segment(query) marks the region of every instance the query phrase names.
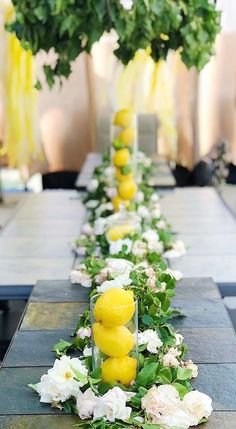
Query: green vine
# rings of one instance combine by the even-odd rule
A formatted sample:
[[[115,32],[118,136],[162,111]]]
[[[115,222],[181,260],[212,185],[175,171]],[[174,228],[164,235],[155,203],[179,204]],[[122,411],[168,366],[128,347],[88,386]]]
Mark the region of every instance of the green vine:
[[[135,52],[139,49],[151,48],[151,54],[154,60],[165,59],[170,49],[175,51],[179,50],[183,61],[188,68],[196,66],[200,71],[214,53],[214,42],[217,34],[220,30],[220,14],[216,9],[214,4],[210,4],[208,0],[134,0],[132,10],[126,10],[118,0],[13,0],[16,13],[15,21],[7,26],[8,30],[15,33],[25,49],[31,49],[34,55],[42,50],[48,52],[53,48],[57,55],[54,65],[44,64],[44,71],[49,87],[53,86],[56,77],[61,78],[70,76],[72,62],[84,51],[90,53],[94,43],[100,39],[104,32],[115,30],[118,36],[118,47],[114,53],[125,65],[134,57]]]

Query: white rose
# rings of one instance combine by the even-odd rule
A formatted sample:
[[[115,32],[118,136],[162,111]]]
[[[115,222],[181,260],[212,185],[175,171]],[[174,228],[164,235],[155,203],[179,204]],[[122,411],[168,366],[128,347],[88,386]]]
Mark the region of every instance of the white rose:
[[[147,207],[143,205],[140,205],[137,210],[138,217],[139,215],[140,217],[145,219],[149,217],[149,211]]]
[[[48,403],[59,402],[63,402],[72,397],[77,397],[80,391],[80,387],[87,383],[82,382],[78,382],[74,380],[74,375],[73,368],[77,370],[87,377],[88,371],[81,361],[77,358],[71,358],[67,356],[63,356],[59,359],[55,360],[53,367],[47,373],[42,376],[40,381],[37,385],[37,391],[40,396],[40,402]]]
[[[87,186],[87,190],[88,192],[92,192],[96,191],[99,185],[99,183],[97,179],[94,179],[90,180],[90,181]]]
[[[76,269],[71,271],[70,279],[72,284],[79,284],[84,287],[89,288],[91,287],[92,283],[92,279],[91,279],[89,274],[88,274],[83,271],[77,270]]]
[[[93,231],[95,235],[100,235],[104,234],[107,221],[106,218],[100,218],[100,217],[95,220],[94,225]]]
[[[158,335],[154,330],[149,329],[143,332],[139,333],[138,334],[138,344],[141,345],[146,344],[147,346],[147,350],[151,353],[156,354],[158,350],[163,344]]]
[[[185,395],[183,399],[183,403],[191,417],[192,417],[192,424],[193,426],[198,425],[201,419],[205,417],[206,418],[208,418],[211,414],[213,410],[212,407],[212,399],[207,395],[198,391],[199,390],[195,390],[190,392]]]
[[[96,208],[99,204],[99,200],[89,200],[89,201],[85,203],[85,205],[88,209],[92,209]]]
[[[182,362],[182,367],[184,368],[191,369],[192,371],[191,377],[194,378],[196,378],[198,375],[198,366],[195,364],[194,364],[192,360],[187,360],[189,361]]]
[[[86,346],[83,351],[83,355],[86,357],[92,356],[92,347],[90,347]]]
[[[78,335],[76,336],[82,339],[85,339],[87,337],[91,337],[91,328],[89,327],[82,327],[77,331],[76,335]]]
[[[138,240],[134,242],[132,248],[132,253],[136,256],[143,257],[147,252],[147,244],[144,242],[140,240]]]
[[[83,224],[83,225],[81,229],[81,233],[86,235],[91,236],[93,233],[93,228],[90,223],[87,223]]]
[[[127,246],[126,252],[124,253],[130,253],[132,247],[133,241],[127,238],[125,239],[121,239],[114,241],[113,240],[110,244],[109,251],[111,255],[117,254],[118,253],[122,251],[122,249],[123,245]]]
[[[118,258],[107,258],[105,261],[110,270],[114,273],[122,273],[126,272],[131,271],[133,267],[133,263],[125,259],[121,258],[117,259]]]
[[[109,390],[106,394],[99,398],[99,402],[94,410],[94,419],[104,417],[107,421],[113,422],[117,419],[125,421],[129,419],[132,411],[131,407],[126,407],[126,402],[128,399],[127,393],[118,387],[113,387],[115,388]]]
[[[180,361],[176,358],[179,357],[181,353],[178,349],[174,348],[170,348],[167,353],[163,356],[163,362],[164,366],[171,367],[176,367],[180,366]]]
[[[82,420],[91,418],[93,414],[94,410],[98,403],[99,399],[98,396],[97,398],[91,388],[89,388],[83,393],[79,392],[78,396],[77,397],[76,405],[78,413],[79,416]]]

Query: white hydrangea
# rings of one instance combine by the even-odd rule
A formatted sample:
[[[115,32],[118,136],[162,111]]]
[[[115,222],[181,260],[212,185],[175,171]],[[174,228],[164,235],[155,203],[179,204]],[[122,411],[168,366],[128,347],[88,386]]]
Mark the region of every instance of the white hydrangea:
[[[80,387],[87,383],[80,381],[78,382],[74,380],[74,375],[73,368],[79,371],[83,375],[87,376],[88,372],[87,368],[82,363],[79,358],[71,358],[64,355],[59,359],[55,360],[53,367],[47,373],[42,376],[40,382],[36,386],[37,391],[40,396],[40,402],[47,403],[63,402],[72,397],[77,397],[80,391]]]
[[[155,354],[157,353],[159,348],[163,345],[163,343],[159,337],[156,331],[152,330],[153,329],[148,329],[148,330],[138,333],[138,344],[140,345],[142,345],[146,344],[147,348],[147,349],[150,353]]]
[[[88,192],[92,192],[96,191],[99,185],[99,183],[97,179],[94,179],[90,180],[87,186],[87,190]]]

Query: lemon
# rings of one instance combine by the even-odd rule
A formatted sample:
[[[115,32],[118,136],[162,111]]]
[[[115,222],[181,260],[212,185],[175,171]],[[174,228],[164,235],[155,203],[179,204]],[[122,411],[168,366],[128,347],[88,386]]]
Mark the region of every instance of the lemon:
[[[113,122],[114,125],[126,128],[130,125],[133,119],[133,114],[131,110],[127,109],[123,109],[117,112],[116,113]]]
[[[130,128],[132,127],[124,129],[118,134],[117,138],[126,145],[128,145],[132,144],[135,138],[135,132],[134,128]]]
[[[135,309],[135,305],[132,291],[128,291],[123,289],[111,288],[102,294],[98,299],[94,307],[94,316],[96,321],[107,327],[111,327],[125,325],[132,317],[134,313]]]
[[[131,234],[135,230],[133,225],[132,225],[126,224],[128,225],[123,225],[115,226],[109,229],[106,234],[108,240],[111,241],[116,241],[123,238],[129,234]]]
[[[134,198],[137,191],[137,187],[133,179],[129,179],[119,183],[118,190],[119,197],[125,200],[131,200]]]
[[[130,353],[134,346],[134,338],[129,329],[124,326],[106,327],[98,323],[93,323],[93,333],[94,341],[96,345],[100,351],[108,356],[114,357],[118,357],[125,356]]]
[[[124,149],[117,150],[114,155],[113,158],[113,164],[117,167],[122,167],[128,164],[128,163],[130,159],[130,154],[128,149],[126,148],[122,148]]]
[[[137,364],[137,360],[128,356],[122,357],[111,357],[104,361],[102,365],[102,380],[107,383],[120,383],[124,385],[130,385],[131,381],[136,379]]]
[[[112,203],[115,211],[119,211],[121,207],[121,205],[124,205],[127,209],[129,205],[129,201],[126,201],[122,200],[118,195],[116,196],[112,199]]]
[[[133,173],[131,172],[128,174],[122,174],[122,171],[120,169],[116,168],[115,175],[116,179],[120,182],[123,182],[124,181],[133,179]]]

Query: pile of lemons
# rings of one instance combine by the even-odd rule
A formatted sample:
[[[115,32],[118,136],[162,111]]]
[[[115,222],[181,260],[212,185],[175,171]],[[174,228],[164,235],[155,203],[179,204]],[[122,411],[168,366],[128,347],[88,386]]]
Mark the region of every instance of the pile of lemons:
[[[133,176],[132,166],[130,165],[131,159],[132,150],[132,146],[135,140],[135,131],[132,125],[134,121],[134,114],[128,109],[123,109],[115,113],[113,124],[114,126],[118,127],[118,133],[116,138],[113,142],[113,147],[115,151],[113,158],[113,164],[115,167],[115,176],[118,183],[118,195],[112,199],[114,209],[118,212],[120,208],[120,204],[124,204],[127,208],[130,202],[134,197],[136,193],[137,189]]]
[[[130,330],[125,326],[133,317],[135,310],[135,305],[133,292],[122,289],[111,288],[102,294],[98,299],[94,307],[94,317],[96,321],[93,325],[92,329],[94,342],[96,346],[106,359],[104,360],[101,368],[103,381],[107,383],[120,383],[127,386],[136,378],[137,362],[136,358],[129,356],[135,345],[134,337]]]

